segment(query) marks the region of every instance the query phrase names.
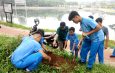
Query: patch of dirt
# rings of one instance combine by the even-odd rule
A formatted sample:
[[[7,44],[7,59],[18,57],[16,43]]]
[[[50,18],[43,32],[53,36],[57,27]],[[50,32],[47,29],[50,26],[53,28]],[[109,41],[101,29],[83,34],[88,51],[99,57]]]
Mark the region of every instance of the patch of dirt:
[[[47,56],[48,54],[51,58],[51,62],[49,62],[45,60],[42,61],[43,64],[46,64],[52,66],[50,67],[55,67],[57,69],[63,68],[64,65],[67,65],[69,67],[66,67],[66,71],[67,69],[71,70],[69,69],[74,69],[74,66],[78,64],[77,63],[72,61],[68,59],[63,57],[64,56],[59,56],[54,54],[51,52],[47,52]]]

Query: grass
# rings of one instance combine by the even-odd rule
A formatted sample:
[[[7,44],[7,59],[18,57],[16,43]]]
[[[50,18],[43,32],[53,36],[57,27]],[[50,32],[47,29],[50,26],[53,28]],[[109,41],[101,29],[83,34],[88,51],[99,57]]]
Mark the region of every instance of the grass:
[[[0,36],[0,73],[27,73],[23,70],[21,70],[16,68],[11,64],[9,56],[11,55],[11,54],[20,43],[21,41],[21,37],[13,38],[15,37]],[[92,71],[88,71],[84,68],[86,68],[86,65],[80,65],[78,62],[78,65],[73,68],[75,69],[68,69],[68,64],[64,64],[62,68],[57,70],[57,69],[54,68],[49,66],[49,65],[40,64],[39,66],[40,67],[31,73],[115,73],[115,67],[113,67],[105,65],[95,64],[93,69]],[[54,49],[48,46],[47,46],[49,49],[50,50],[54,53],[58,55],[64,56],[66,58],[70,58],[71,61],[71,56],[67,55],[67,54],[66,52],[62,52],[57,49]],[[66,71],[66,72],[63,71],[67,70]]]
[[[30,30],[32,28],[25,27],[25,26],[13,23],[9,23],[1,21],[0,20],[0,24],[3,25],[11,27],[20,28]],[[115,45],[115,41],[111,40],[109,42],[109,46],[110,48],[114,48],[115,47],[114,43]],[[56,32],[56,30],[46,29],[43,30],[46,32]],[[79,40],[81,37],[81,35],[78,35]]]
[[[113,40],[109,40],[109,45],[107,45],[111,48],[115,48],[115,41]]]
[[[11,27],[19,28],[24,29],[30,30],[30,28],[24,26],[20,24],[21,25],[13,23],[9,23],[1,21],[0,20],[0,24],[3,25]]]
[[[3,25],[11,27],[19,28],[23,29],[30,30],[31,28],[24,26],[20,24],[13,23],[9,23],[1,21],[0,20],[0,24]],[[43,30],[46,32],[55,32],[57,30],[45,29]]]

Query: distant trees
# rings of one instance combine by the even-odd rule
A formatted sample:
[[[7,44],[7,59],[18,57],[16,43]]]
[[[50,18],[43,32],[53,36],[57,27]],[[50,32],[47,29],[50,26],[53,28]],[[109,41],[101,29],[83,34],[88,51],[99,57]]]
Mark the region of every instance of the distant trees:
[[[67,6],[72,5],[80,5],[76,2],[67,2],[64,0],[26,0],[26,4],[27,6],[36,7],[40,6],[41,7],[50,7],[62,5],[69,5]],[[95,7],[108,8],[115,8],[115,1],[114,0],[112,1],[99,1],[91,3],[85,3],[87,4],[81,3],[81,5],[85,5],[87,7],[91,7],[91,6]],[[13,3],[11,4],[15,5],[15,0],[0,0],[0,6],[3,4],[2,1],[6,3]]]
[[[62,6],[65,2],[65,0],[26,0],[27,2],[27,6],[42,6],[43,7],[48,6],[48,7],[60,5],[61,4]]]
[[[47,6],[56,6],[61,4],[61,5],[65,3],[65,0],[26,0],[27,7],[28,6],[44,6],[42,7]],[[6,3],[13,3],[11,4],[15,5],[15,0],[0,0],[0,5],[2,5],[2,1]]]

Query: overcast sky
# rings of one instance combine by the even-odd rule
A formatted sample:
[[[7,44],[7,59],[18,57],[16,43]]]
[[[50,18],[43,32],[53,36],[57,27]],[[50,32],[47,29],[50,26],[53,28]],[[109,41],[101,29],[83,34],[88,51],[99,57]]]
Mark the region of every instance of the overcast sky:
[[[64,1],[71,2],[89,2],[100,1],[114,1],[112,0],[66,0]]]

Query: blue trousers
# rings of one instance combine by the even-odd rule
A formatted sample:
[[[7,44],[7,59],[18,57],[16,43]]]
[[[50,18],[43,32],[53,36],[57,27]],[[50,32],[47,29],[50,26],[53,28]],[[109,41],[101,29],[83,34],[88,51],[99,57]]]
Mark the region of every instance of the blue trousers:
[[[112,54],[112,56],[115,56],[115,48]]]
[[[87,55],[90,49],[91,43],[91,41],[87,39],[86,38],[83,42],[80,53],[81,62],[86,62],[87,58]]]
[[[88,62],[88,63],[87,67],[92,68],[93,65],[95,61],[96,56],[97,52],[99,57],[98,58],[100,63],[103,63],[104,62],[103,51],[104,45],[104,41],[92,42],[89,40],[84,40],[83,43],[82,48],[80,54],[81,58],[81,62],[86,62],[88,52],[90,51]]]
[[[73,56],[75,52],[75,56],[78,57],[78,51],[77,44],[74,48],[74,52],[73,50],[72,54]],[[70,45],[70,49],[72,52],[73,45],[74,44]]]
[[[34,53],[27,57],[22,60],[19,61],[15,63],[13,63],[15,67],[23,69],[27,69],[26,68],[30,70],[31,71],[37,68],[38,64],[41,63],[42,59],[42,54],[38,52],[36,53]]]

